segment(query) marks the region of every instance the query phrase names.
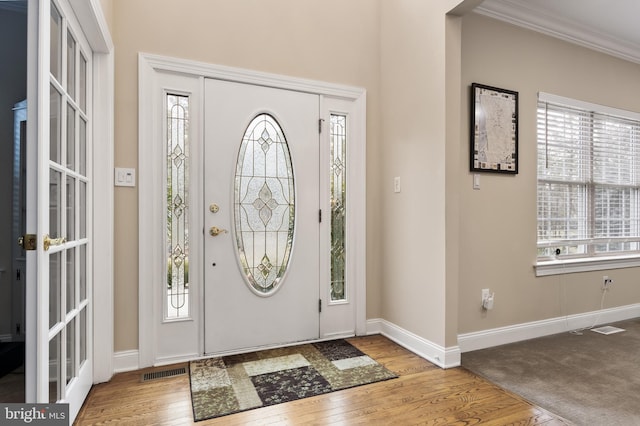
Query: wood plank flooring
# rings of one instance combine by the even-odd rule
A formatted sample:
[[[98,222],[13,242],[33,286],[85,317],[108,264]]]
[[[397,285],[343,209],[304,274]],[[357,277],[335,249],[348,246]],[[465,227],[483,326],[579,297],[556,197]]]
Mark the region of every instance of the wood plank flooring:
[[[566,425],[570,423],[492,384],[462,368],[443,370],[380,335],[347,339],[355,346],[400,376],[399,378],[295,401],[199,422],[198,426],[223,425],[227,426],[264,425],[352,425],[356,424],[407,425],[413,424],[434,425]],[[141,377],[143,373],[183,366],[179,364],[174,366],[148,369],[115,375],[110,382],[94,386],[76,420],[75,425],[164,425],[173,426],[194,424],[191,406],[188,374],[184,375],[142,382]]]

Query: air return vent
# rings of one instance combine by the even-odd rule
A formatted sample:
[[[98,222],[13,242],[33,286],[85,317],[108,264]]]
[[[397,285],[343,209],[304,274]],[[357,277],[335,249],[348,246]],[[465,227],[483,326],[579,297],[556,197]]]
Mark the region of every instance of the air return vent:
[[[180,368],[176,368],[174,369],[157,371],[146,373],[142,375],[142,381],[144,382],[154,380],[171,377],[186,374],[186,370],[185,366]]]

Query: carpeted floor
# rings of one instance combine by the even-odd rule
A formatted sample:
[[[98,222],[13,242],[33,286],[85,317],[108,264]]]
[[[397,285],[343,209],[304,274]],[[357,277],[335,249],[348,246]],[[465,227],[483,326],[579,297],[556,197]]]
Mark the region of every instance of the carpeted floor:
[[[580,335],[565,333],[462,354],[462,365],[477,374],[578,425],[593,426],[623,426],[640,425],[640,370],[640,318],[612,324],[608,324],[627,330],[620,333],[604,335],[587,330]]]
[[[190,380],[192,401],[195,421],[221,416],[237,412],[313,396],[398,377],[343,339],[255,352],[245,354],[194,361],[190,362]]]

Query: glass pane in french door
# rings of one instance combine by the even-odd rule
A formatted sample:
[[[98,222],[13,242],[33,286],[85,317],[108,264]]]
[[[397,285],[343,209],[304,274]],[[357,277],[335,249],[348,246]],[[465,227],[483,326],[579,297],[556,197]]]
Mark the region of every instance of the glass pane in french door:
[[[60,361],[61,359],[61,349],[60,334],[56,334],[53,338],[50,339],[49,348],[49,402],[55,402],[60,399],[59,385],[61,365]]]
[[[66,9],[51,2],[51,62],[49,77],[50,81],[49,148],[49,226],[48,231],[52,244],[49,250],[49,297],[50,305],[49,336],[49,351],[50,377],[49,398],[51,402],[68,398],[67,389],[80,374],[90,343],[86,341],[90,308],[87,260],[89,256],[89,190],[90,186],[88,154],[89,146],[89,122],[87,78],[90,74],[90,63],[86,58],[91,57],[84,50],[84,45],[65,14]]]

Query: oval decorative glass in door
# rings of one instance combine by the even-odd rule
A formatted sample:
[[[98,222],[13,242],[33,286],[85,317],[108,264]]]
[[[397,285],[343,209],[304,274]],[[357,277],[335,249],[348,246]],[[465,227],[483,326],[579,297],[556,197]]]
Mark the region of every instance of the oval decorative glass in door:
[[[252,120],[244,134],[239,151],[234,181],[234,205],[235,233],[241,270],[246,281],[252,291],[261,296],[271,295],[278,289],[288,268],[292,248],[295,224],[295,191],[293,169],[289,148],[283,130],[274,117],[268,114],[260,114]]]

